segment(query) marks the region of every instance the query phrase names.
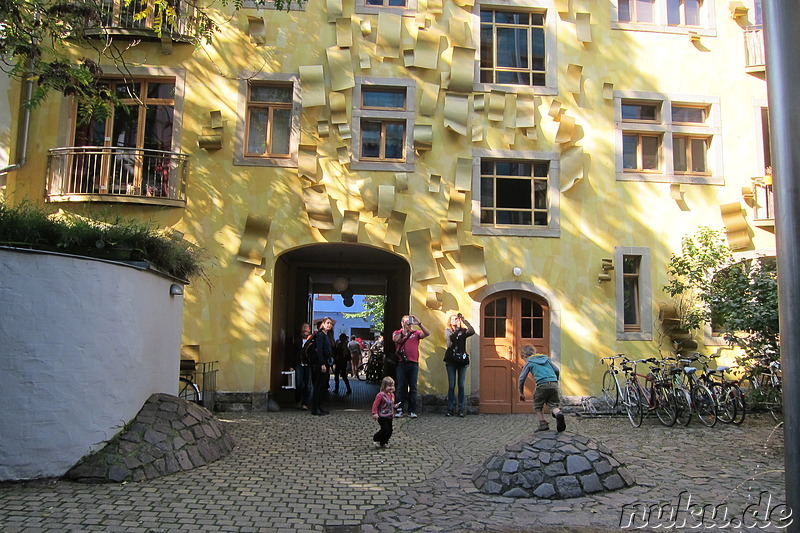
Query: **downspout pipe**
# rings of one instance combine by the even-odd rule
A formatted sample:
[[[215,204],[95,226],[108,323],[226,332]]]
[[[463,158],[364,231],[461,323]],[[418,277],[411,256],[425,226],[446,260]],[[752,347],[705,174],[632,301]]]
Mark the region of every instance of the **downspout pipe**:
[[[18,131],[17,142],[17,162],[0,169],[0,176],[18,169],[24,165],[27,158],[28,142],[31,112],[30,105],[33,95],[34,81],[31,75],[25,82],[23,102],[21,108],[21,123]]]

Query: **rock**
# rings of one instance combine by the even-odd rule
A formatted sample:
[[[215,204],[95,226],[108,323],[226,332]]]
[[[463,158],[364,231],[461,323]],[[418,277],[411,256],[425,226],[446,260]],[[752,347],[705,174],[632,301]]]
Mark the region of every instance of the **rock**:
[[[607,447],[584,436],[568,433],[563,433],[551,436],[548,432],[546,436],[537,435],[514,444],[505,446],[502,451],[486,459],[482,468],[471,476],[475,488],[482,493],[513,498],[534,498],[557,499],[573,498],[623,488],[634,484],[634,478],[628,469],[615,459]]]

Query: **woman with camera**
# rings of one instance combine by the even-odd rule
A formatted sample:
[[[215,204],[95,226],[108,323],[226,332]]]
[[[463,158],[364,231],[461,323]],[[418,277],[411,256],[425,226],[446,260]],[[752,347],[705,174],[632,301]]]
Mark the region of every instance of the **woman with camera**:
[[[392,339],[395,344],[395,350],[398,362],[397,367],[397,399],[399,407],[395,415],[398,418],[403,417],[404,407],[408,408],[409,418],[417,418],[416,410],[417,386],[419,371],[419,341],[430,335],[429,330],[413,315],[404,315],[401,322],[402,328],[393,332]],[[412,329],[412,326],[418,326],[419,329]]]
[[[475,330],[464,317],[459,313],[450,317],[445,333],[447,347],[444,359],[449,381],[446,416],[450,417],[456,414],[455,408],[455,386],[458,385],[458,396],[457,413],[459,417],[465,417],[465,394],[464,390],[467,366],[470,364],[466,349],[466,339],[475,334]]]

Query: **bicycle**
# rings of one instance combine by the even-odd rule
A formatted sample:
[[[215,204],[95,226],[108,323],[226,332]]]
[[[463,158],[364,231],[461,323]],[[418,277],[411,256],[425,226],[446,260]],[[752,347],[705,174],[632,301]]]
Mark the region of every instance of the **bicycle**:
[[[180,362],[178,389],[178,397],[182,399],[196,403],[199,403],[200,399],[200,391],[198,387],[194,382],[194,375],[196,371],[196,362],[193,360],[186,360],[182,359]]]
[[[356,373],[357,377],[360,381],[366,381],[375,383],[379,383],[383,377],[384,355],[382,351],[370,351],[369,357],[366,363],[362,363],[358,368]]]
[[[745,419],[745,409],[744,398],[737,384],[725,378],[724,372],[731,368],[727,366],[718,366],[714,369],[709,369],[709,361],[715,359],[715,356],[706,356],[699,354],[695,354],[699,363],[704,366],[700,378],[713,394],[717,403],[718,419],[723,423],[740,425]]]
[[[748,388],[748,392],[747,396],[750,400],[751,404],[761,404],[770,414],[776,423],[782,423],[782,388],[780,368],[780,361],[770,361],[764,360],[765,369],[744,380]]]
[[[626,388],[626,394],[630,395],[626,406],[631,423],[636,427],[640,427],[643,421],[645,407],[648,413],[654,412],[661,423],[669,428],[676,423],[678,411],[677,402],[670,381],[664,374],[664,370],[659,361],[653,358],[633,360],[633,369],[626,376],[627,383]],[[647,363],[650,367],[650,372],[646,374],[641,374],[636,371],[636,366],[640,363]],[[634,406],[634,402],[639,405],[638,409]],[[644,385],[639,379],[644,379]]]
[[[624,364],[617,367],[616,360],[621,358],[624,362],[628,361],[624,354],[616,354],[618,355],[601,358],[599,362],[602,364],[608,364],[609,368],[603,373],[602,380],[602,387],[601,392],[603,401],[611,412],[615,412],[624,396],[624,390],[618,377],[623,370]]]
[[[717,402],[713,394],[706,385],[705,386],[697,375],[697,368],[690,366],[682,366],[682,373],[676,374],[676,380],[680,380],[678,386],[683,388],[689,392],[691,410],[694,415],[695,413],[702,423],[708,427],[712,427],[716,424],[718,416]],[[682,364],[687,365],[694,360],[683,358],[678,360]]]

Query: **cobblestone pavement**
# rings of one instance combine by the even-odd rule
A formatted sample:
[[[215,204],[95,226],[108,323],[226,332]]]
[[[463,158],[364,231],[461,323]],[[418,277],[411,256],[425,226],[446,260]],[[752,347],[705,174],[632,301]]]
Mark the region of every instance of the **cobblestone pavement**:
[[[370,437],[378,429],[365,408],[352,407],[319,418],[298,409],[272,413],[219,414],[238,444],[232,454],[210,465],[150,481],[123,484],[87,485],[55,480],[0,485],[0,531],[33,533],[62,531],[145,532],[217,531],[252,532],[322,531],[347,533],[482,531],[521,532],[618,530],[623,506],[641,502],[679,505],[690,495],[693,503],[727,504],[728,518],[740,516],[748,505],[758,504],[761,491],[768,491],[773,502],[760,504],[760,510],[784,501],[782,430],[774,431],[769,417],[751,417],[741,426],[664,428],[651,418],[636,430],[624,418],[587,418],[569,415],[568,430],[592,437],[608,446],[618,460],[628,464],[639,485],[611,493],[554,502],[485,496],[476,491],[469,477],[487,456],[532,434],[532,415],[478,415],[455,419],[425,412],[417,419],[397,419],[389,449],[375,449]]]

